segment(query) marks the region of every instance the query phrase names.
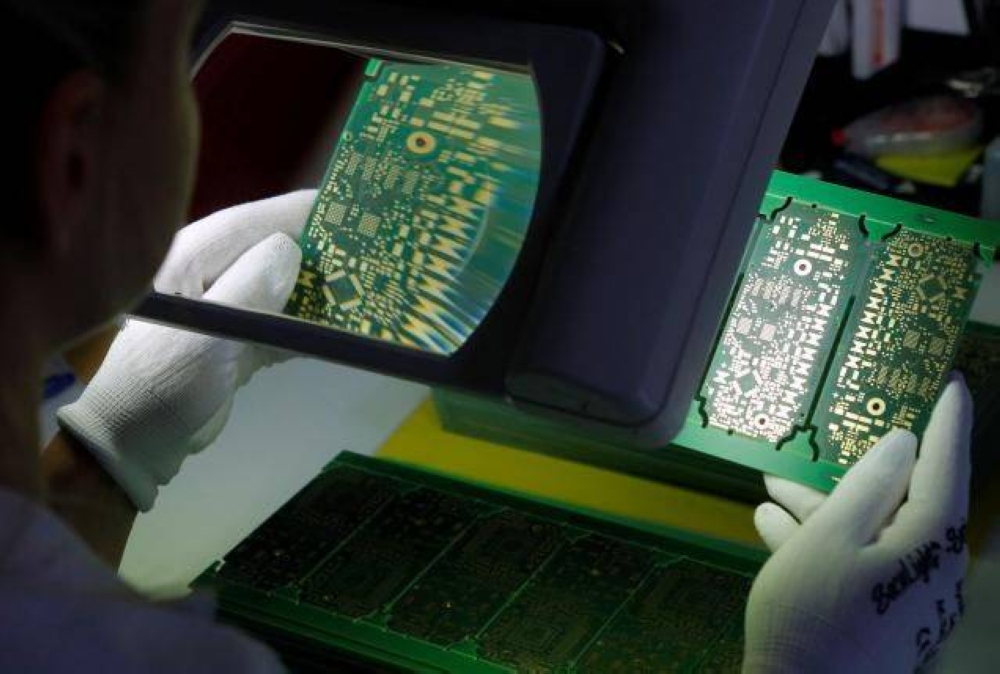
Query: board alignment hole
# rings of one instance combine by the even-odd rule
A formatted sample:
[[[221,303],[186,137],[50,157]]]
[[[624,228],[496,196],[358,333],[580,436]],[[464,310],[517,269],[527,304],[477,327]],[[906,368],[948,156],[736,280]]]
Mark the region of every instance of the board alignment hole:
[[[883,399],[875,397],[868,400],[866,407],[869,414],[876,417],[882,416],[886,409],[886,405]]]

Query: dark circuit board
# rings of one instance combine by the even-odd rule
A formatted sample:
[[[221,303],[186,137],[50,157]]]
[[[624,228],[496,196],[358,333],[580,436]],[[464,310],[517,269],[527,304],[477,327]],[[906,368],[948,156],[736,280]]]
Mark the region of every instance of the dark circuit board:
[[[657,527],[642,526],[453,480],[390,462],[343,453],[311,483],[195,583],[218,592],[221,616],[273,643],[292,670],[321,671],[350,662],[369,662],[367,671],[488,672],[738,672],[741,659],[743,610],[752,578],[764,558],[760,552]]]
[[[974,462],[978,458],[980,463],[995,463],[996,458],[994,448],[1000,435],[1000,363],[1000,327],[977,323],[969,323],[966,328],[955,359],[955,368],[963,373],[974,401],[973,448]]]
[[[676,444],[777,474],[826,490],[881,437],[896,426],[921,434],[957,353],[983,266],[993,261],[999,234],[990,223],[778,172],[774,175],[751,239],[700,390]]]
[[[449,63],[404,63],[372,59],[366,68],[365,79],[332,156],[311,216],[301,237],[303,260],[299,279],[286,310],[288,314],[350,332],[436,353],[449,354],[461,346],[493,305],[514,266],[530,222],[539,180],[541,156],[540,112],[531,74]]]

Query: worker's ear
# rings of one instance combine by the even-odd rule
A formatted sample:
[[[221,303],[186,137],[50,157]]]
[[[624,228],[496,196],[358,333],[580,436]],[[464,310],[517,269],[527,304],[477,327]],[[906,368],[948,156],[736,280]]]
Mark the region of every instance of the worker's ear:
[[[65,77],[53,90],[42,110],[37,131],[36,174],[37,217],[35,238],[40,254],[60,263],[74,252],[79,238],[87,235],[87,220],[95,215],[105,188],[103,175],[101,120],[106,108],[108,92],[106,83],[94,71],[80,70]]]

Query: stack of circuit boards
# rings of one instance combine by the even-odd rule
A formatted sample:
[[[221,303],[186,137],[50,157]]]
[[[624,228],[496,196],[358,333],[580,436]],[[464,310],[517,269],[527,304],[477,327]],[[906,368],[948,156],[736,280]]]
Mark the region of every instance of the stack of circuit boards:
[[[222,617],[273,643],[293,671],[357,671],[496,672],[737,672],[741,663],[743,610],[752,577],[762,562],[762,553],[659,528],[643,527],[471,485],[385,461],[343,453],[312,482],[197,582],[218,592]]]
[[[1000,243],[1000,228],[996,224],[778,172],[774,174],[741,266],[706,372],[685,424],[673,446],[636,456],[623,446],[616,449],[637,465],[631,472],[647,472],[717,491],[717,475],[731,495],[757,495],[753,473],[728,470],[705,459],[712,457],[791,478],[826,491],[888,430],[899,426],[921,434],[952,364],[967,372],[979,406],[979,428],[994,426],[989,410],[996,410],[995,382],[1000,374],[1000,336],[994,327],[966,324],[982,268],[992,263]],[[445,427],[506,443],[553,447],[559,453],[589,460],[599,454],[604,465],[613,465],[615,444],[601,441],[599,434],[525,413],[505,403],[442,392],[435,395]]]

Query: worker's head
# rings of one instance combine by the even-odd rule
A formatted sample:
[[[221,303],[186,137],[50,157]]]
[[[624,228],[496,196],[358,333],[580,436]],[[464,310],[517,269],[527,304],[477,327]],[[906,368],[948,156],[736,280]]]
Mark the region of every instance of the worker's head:
[[[5,158],[13,178],[5,181],[3,205],[7,211],[0,229],[0,280],[5,290],[0,311],[0,321],[17,320],[23,331],[47,350],[104,321],[131,304],[148,285],[187,206],[196,151],[197,119],[189,82],[189,44],[201,2],[197,0],[0,0],[4,83],[7,92],[0,114],[6,139]]]

